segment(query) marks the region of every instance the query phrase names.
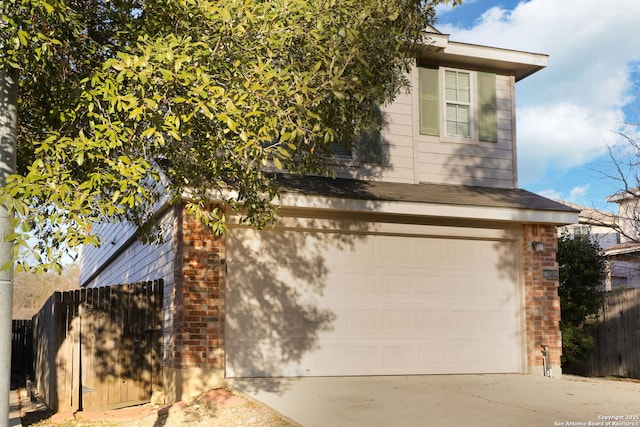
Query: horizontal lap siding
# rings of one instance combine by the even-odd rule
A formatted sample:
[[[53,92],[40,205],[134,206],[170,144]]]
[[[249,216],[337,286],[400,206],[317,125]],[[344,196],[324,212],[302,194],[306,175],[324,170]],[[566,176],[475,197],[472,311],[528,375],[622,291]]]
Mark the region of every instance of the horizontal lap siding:
[[[80,283],[84,284],[110,258],[120,250],[122,243],[128,240],[135,233],[135,228],[125,223],[101,223],[94,227],[95,234],[100,240],[100,247],[90,246],[83,246],[80,258],[81,262]]]
[[[474,185],[507,188],[514,188],[515,184],[514,146],[512,121],[511,76],[496,76],[498,114],[498,143],[480,142],[476,144],[469,144],[453,142],[441,142],[438,138],[418,134],[418,152],[419,178],[420,182]],[[414,125],[417,129],[418,125],[416,116]],[[417,94],[414,98],[417,104]],[[413,84],[417,86],[417,81]]]
[[[391,105],[386,105],[382,107],[383,120],[384,124],[382,131],[382,165],[365,164],[340,165],[335,168],[337,177],[361,179],[372,179],[385,181],[411,183],[415,182],[414,165],[413,132],[413,106],[410,94],[401,93]]]
[[[138,282],[163,279],[166,286],[173,283],[173,237],[174,215],[173,210],[168,210],[161,219],[164,241],[160,244],[144,244],[136,240],[127,246],[122,247],[133,234],[132,227],[120,224],[104,224],[99,232],[102,243],[100,248],[88,247],[83,249],[82,257],[81,282],[83,286],[91,287]],[[114,253],[118,253],[117,257],[106,264]],[[105,266],[103,270],[98,272],[98,268]]]

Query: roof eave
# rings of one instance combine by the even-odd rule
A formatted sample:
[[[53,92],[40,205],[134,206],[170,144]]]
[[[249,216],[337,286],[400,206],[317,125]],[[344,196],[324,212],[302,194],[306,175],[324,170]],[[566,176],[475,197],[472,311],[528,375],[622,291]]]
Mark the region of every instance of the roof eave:
[[[429,34],[429,43],[425,43],[424,47],[419,53],[420,58],[451,66],[470,66],[482,70],[506,73],[514,76],[517,82],[546,67],[548,62],[548,55],[544,54],[485,46],[473,44],[450,41],[447,34]]]
[[[339,198],[316,195],[309,195],[292,192],[281,194],[276,203],[281,206],[321,210],[330,210],[348,212],[373,212],[377,213],[466,220],[474,220],[525,223],[547,224],[556,226],[576,223],[578,219],[578,212],[564,211],[507,208],[503,207],[477,206],[395,201]]]

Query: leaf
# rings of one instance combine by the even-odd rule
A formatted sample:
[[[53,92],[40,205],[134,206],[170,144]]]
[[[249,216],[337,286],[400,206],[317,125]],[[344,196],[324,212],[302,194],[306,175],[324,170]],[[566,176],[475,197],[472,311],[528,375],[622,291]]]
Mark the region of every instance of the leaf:
[[[231,20],[231,16],[228,8],[224,6],[221,12],[221,13],[223,21],[227,22]]]
[[[47,14],[53,14],[54,10],[54,7],[50,4],[44,1],[42,1],[38,4],[45,8]]]
[[[331,93],[339,100],[343,100],[346,99],[346,95],[343,92],[335,90]]]
[[[28,34],[26,31],[22,30],[18,30],[18,38],[22,46],[27,46],[28,44]]]

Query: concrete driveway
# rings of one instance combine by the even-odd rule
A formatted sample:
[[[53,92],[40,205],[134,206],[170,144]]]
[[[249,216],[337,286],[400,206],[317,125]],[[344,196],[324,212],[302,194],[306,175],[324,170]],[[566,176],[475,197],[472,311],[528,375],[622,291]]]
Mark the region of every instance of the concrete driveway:
[[[431,376],[347,377],[294,378],[288,379],[233,379],[228,383],[238,391],[269,406],[287,418],[305,427],[348,426],[475,426],[640,426],[640,383],[575,377],[549,378],[521,375],[435,375]]]

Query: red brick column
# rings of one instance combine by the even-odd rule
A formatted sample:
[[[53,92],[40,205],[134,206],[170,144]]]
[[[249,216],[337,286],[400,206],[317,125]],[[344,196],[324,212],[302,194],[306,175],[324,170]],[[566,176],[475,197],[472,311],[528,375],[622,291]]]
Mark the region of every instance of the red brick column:
[[[171,372],[175,386],[175,400],[180,400],[194,396],[203,391],[222,385],[224,378],[224,335],[225,313],[224,307],[225,277],[225,237],[217,237],[193,215],[188,213],[183,206],[177,206],[176,211],[176,230],[174,245],[174,299],[173,304]]]
[[[560,301],[558,295],[558,288],[559,282],[557,278],[558,266],[556,261],[557,243],[556,227],[549,225],[524,225],[524,231],[525,301],[526,313],[527,349],[529,372],[535,374],[544,375],[543,363],[543,346],[548,346],[550,353],[550,363],[553,376],[561,375],[560,359],[562,350],[562,340],[559,326],[560,316]],[[540,242],[545,246],[543,251],[534,251],[532,242]]]

